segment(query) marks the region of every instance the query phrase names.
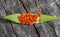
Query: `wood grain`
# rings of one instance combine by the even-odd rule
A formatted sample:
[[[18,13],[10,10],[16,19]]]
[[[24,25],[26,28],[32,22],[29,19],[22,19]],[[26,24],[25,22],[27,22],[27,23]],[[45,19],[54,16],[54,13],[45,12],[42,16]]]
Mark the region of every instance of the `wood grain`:
[[[22,25],[14,23],[13,23],[10,21],[5,23],[11,23],[9,24],[13,30],[13,34],[14,33],[16,37],[37,37],[37,35],[33,26],[26,25]],[[19,1],[20,0],[7,0],[3,1],[1,0],[1,2],[4,8],[6,15],[18,13],[25,12],[25,11],[22,5]],[[9,34],[10,34],[10,33],[9,32]]]
[[[16,37],[12,30],[10,23],[4,20],[0,20],[0,37]],[[5,11],[2,5],[1,4],[0,2],[0,18],[6,15]]]
[[[18,24],[10,21],[4,20],[3,19],[0,19],[0,37],[60,37],[60,19],[54,21],[50,21],[45,23],[35,23],[33,26],[30,26],[30,25],[21,25],[21,24]],[[47,14],[47,15],[53,15],[53,16],[55,15],[60,17],[60,3],[59,2],[60,2],[60,0],[21,0],[21,1],[18,0],[0,0],[0,18],[7,15],[6,15],[15,14],[15,13],[21,13],[24,12],[27,13],[26,10],[29,12],[31,12],[31,13],[37,13],[40,12],[40,13]],[[21,2],[21,1],[23,1]],[[23,5],[25,5],[23,6]],[[25,8],[24,7],[25,6]],[[22,3],[23,2],[23,3]],[[26,9],[25,8],[26,8]]]
[[[52,0],[54,1],[50,0],[39,0],[37,1],[41,4],[40,7],[42,11],[42,13],[50,15],[51,15],[55,16],[53,15],[60,16],[60,11],[58,10],[60,10],[59,6],[58,2],[59,3],[58,1],[60,0],[56,1],[58,0]],[[59,26],[60,24],[59,23],[60,21],[57,20],[53,21],[47,22],[46,26],[47,24],[47,27],[49,27],[47,30],[47,32],[46,32],[48,36],[45,37],[59,37],[60,37],[59,30],[60,27]],[[39,31],[41,31],[40,28]],[[42,36],[44,37],[46,36]],[[60,19],[59,18],[59,20],[60,20]],[[45,25],[45,24],[44,23],[44,25]],[[43,29],[44,29],[44,28],[43,27]],[[49,29],[50,30],[48,30],[48,29]],[[52,32],[49,32],[50,31]],[[51,36],[51,34],[52,34],[52,35]]]

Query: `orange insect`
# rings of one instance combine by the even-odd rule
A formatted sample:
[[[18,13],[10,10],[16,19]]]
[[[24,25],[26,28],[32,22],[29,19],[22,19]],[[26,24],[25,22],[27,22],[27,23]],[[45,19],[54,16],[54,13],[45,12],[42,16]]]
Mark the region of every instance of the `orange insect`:
[[[18,18],[22,25],[23,24],[28,24],[26,25],[30,24],[31,25],[35,23],[35,22],[39,22],[41,14],[37,13],[39,14],[35,14],[27,13],[22,13],[22,15],[20,16],[18,16]]]

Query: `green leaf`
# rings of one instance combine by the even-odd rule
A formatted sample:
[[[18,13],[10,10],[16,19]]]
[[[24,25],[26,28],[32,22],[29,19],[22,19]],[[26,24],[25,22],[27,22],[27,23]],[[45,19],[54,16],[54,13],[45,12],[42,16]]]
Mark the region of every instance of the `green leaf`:
[[[18,19],[18,16],[22,14],[11,14],[13,15],[4,16],[3,19],[5,19],[13,21],[17,23],[20,23]]]
[[[53,16],[51,16],[42,14],[41,16],[41,20],[38,22],[42,22],[41,23],[53,20],[55,20],[59,17]],[[18,19],[18,16],[22,14],[13,14],[11,15],[5,16],[2,18],[13,21],[17,23],[20,23]]]
[[[42,14],[41,17],[41,21],[39,22],[45,22],[58,19],[58,17],[54,16],[46,15]]]

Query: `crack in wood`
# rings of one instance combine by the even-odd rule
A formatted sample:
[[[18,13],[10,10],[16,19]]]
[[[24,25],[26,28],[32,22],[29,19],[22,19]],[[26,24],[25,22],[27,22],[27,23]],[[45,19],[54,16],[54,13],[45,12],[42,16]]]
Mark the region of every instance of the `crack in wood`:
[[[57,35],[54,28],[51,24],[48,23],[50,22],[47,22],[53,30],[56,37],[57,37]],[[45,13],[40,6],[41,10],[41,12],[45,14]],[[56,4],[58,7],[59,8],[58,4],[56,2]],[[49,11],[45,8],[45,9],[47,12]],[[45,0],[45,4],[46,3],[48,2]],[[36,2],[36,1],[35,0],[35,2]]]
[[[19,0],[22,4],[22,5],[28,14],[28,11],[25,6],[23,2],[20,0]]]
[[[57,37],[57,35],[55,31],[54,27],[47,22],[47,25],[48,23],[53,30],[56,37]],[[45,15],[47,13],[45,13],[42,11]],[[46,9],[45,7],[46,11],[49,11]]]
[[[53,30],[56,37],[57,37],[57,35],[53,26],[50,24],[49,23],[48,21],[47,24],[49,24],[50,25],[50,28],[51,26]]]
[[[54,31],[55,36],[57,37],[57,35],[53,26],[51,25],[50,25]]]
[[[27,13],[28,13],[28,11],[25,6],[23,2],[20,0],[19,0],[22,4]],[[35,25],[33,24],[34,27],[38,36],[39,37],[40,37],[39,33]]]
[[[60,10],[60,8],[56,0],[55,1],[57,6]]]
[[[48,23],[50,22],[45,22],[50,25],[50,26],[53,30],[56,37],[57,37],[57,35],[53,26]],[[47,9],[45,8],[48,13],[49,13]],[[46,4],[48,2],[45,0]],[[41,12],[45,14],[47,14],[43,12],[43,11]],[[42,9],[42,8],[41,7],[41,9]]]
[[[49,24],[49,22],[45,22],[50,25],[51,28],[53,29],[55,36],[57,37],[57,35],[53,26],[51,24]],[[49,15],[49,11],[45,8]],[[45,0],[45,3],[47,3],[47,0]],[[58,4],[56,3],[57,6],[58,6],[58,9],[59,7]],[[44,13],[43,10],[42,13],[46,14],[46,13]],[[41,8],[41,9],[43,9]],[[56,1],[55,1],[56,2]]]
[[[15,37],[19,37],[18,36],[15,32],[12,25],[11,21],[7,21],[11,24],[11,26],[13,33],[17,36]],[[7,12],[5,8],[2,3],[1,4],[4,9],[7,15]]]
[[[34,29],[35,27],[36,32],[38,35],[38,37],[40,37],[40,35],[35,25],[33,23]]]
[[[9,23],[10,23],[14,33],[16,36],[17,37],[18,37],[18,36],[15,31],[11,22],[10,20]]]

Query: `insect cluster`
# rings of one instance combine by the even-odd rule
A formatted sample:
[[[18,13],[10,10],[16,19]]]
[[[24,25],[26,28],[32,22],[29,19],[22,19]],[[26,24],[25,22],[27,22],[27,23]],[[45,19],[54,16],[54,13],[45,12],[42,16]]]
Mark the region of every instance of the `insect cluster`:
[[[22,13],[19,17],[18,15],[18,18],[21,24],[27,24],[28,26],[28,24],[32,25],[34,23],[39,21],[40,19],[41,14],[37,13],[37,14],[26,13]]]

